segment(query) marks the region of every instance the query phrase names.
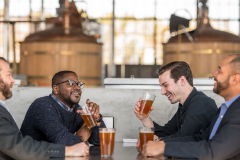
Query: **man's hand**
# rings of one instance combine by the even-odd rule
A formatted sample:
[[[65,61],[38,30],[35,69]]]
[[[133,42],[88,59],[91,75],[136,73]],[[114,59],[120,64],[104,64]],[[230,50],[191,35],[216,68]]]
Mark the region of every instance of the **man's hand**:
[[[141,152],[140,139],[138,139],[137,146],[136,145],[137,151],[141,153]]]
[[[134,110],[133,110],[136,116],[141,120],[142,120],[148,117],[148,115],[143,115],[139,114],[140,106],[142,105],[140,105],[142,98],[139,98],[139,102],[138,100],[137,103],[135,106]],[[153,107],[152,105],[149,113],[150,115],[150,113],[153,109]]]
[[[165,147],[165,143],[162,141],[148,141],[147,143],[143,145],[143,148],[142,153],[145,157],[148,156],[159,156],[164,154]]]
[[[136,145],[137,151],[141,153],[140,138],[139,140],[138,138],[137,147]],[[154,140],[159,137],[155,135],[154,136]]]
[[[89,129],[88,128],[85,123],[84,123],[78,131],[77,131],[76,135],[77,135],[82,138],[83,142],[86,142],[89,138],[91,135],[92,131],[93,130]]]
[[[65,149],[65,156],[85,156],[89,155],[89,147],[83,142],[76,144],[72,146],[66,146]]]
[[[98,120],[100,118],[99,111],[99,105],[98,105],[95,103],[89,101],[91,100],[87,99],[86,104],[87,104],[89,109],[91,113],[95,119],[96,120]]]

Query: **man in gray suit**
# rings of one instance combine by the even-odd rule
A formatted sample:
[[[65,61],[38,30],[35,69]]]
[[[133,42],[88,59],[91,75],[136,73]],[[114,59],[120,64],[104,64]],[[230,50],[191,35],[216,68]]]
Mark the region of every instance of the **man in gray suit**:
[[[221,96],[225,99],[225,103],[222,104],[217,113],[213,118],[209,126],[205,129],[200,131],[200,133],[192,136],[174,138],[162,141],[148,142],[143,148],[142,153],[146,156],[155,156],[163,154],[167,156],[185,158],[194,158],[208,160],[212,159],[215,160],[223,160],[233,158],[240,155],[240,100],[240,54],[231,55],[224,59],[219,66],[217,72],[216,70],[213,74],[215,82],[213,91],[217,94]]]
[[[0,159],[11,159],[9,158],[18,159],[30,160],[37,159],[48,159],[51,157],[77,156],[86,156],[89,152],[89,148],[86,144],[82,142],[72,146],[65,146],[57,144],[47,143],[49,142],[37,141],[33,140],[31,137],[27,136],[23,137],[23,136],[19,130],[14,119],[10,113],[8,108],[5,103],[5,100],[12,97],[12,87],[15,82],[11,75],[11,71],[8,63],[4,58],[0,57]]]

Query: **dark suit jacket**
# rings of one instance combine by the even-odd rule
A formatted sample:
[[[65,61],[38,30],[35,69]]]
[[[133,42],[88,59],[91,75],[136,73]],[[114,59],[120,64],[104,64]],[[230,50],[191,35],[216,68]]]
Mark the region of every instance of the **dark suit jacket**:
[[[215,123],[220,113],[220,108],[218,111],[217,115],[213,117],[213,118],[208,128],[193,136],[184,137],[169,139],[165,141],[166,143],[164,155],[166,156],[170,156],[184,158],[196,158],[206,160],[225,160],[240,154],[240,98],[238,98],[230,105],[223,118],[217,130],[215,135],[212,140],[208,140]]]
[[[0,159],[4,159],[8,158],[28,160],[43,159],[48,159],[51,157],[64,157],[65,155],[65,146],[56,144],[53,144],[45,142],[41,142],[33,140],[31,137],[27,136],[23,137],[10,113],[3,107],[0,104]]]

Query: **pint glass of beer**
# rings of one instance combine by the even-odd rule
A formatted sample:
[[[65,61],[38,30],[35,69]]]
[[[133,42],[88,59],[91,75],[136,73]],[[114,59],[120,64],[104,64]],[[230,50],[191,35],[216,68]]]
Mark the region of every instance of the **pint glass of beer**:
[[[88,108],[87,104],[86,104],[82,107],[77,108],[81,110],[85,112],[81,114],[81,116],[83,119],[85,123],[89,129],[94,128],[92,127],[97,126],[97,123],[93,116]]]
[[[142,149],[143,145],[149,141],[154,141],[154,134],[155,128],[140,127],[139,130],[140,144],[141,150],[142,152]]]
[[[139,114],[144,115],[148,115],[149,113],[154,100],[155,100],[155,97],[157,97],[153,94],[148,92],[144,92],[142,96],[142,99],[140,103]]]
[[[115,129],[113,128],[99,128],[99,132],[100,144],[101,153],[101,157],[112,157],[113,155],[114,146],[115,136]]]

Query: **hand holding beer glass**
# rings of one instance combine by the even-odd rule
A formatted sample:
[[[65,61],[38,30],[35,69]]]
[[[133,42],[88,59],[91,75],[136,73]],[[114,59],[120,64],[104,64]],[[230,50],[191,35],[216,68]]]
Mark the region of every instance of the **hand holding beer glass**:
[[[141,120],[148,116],[149,114],[153,109],[152,105],[154,100],[156,96],[153,94],[148,92],[144,92],[142,97],[140,98],[139,99],[139,100],[135,106],[134,112],[139,119]]]
[[[140,105],[139,111],[139,115],[140,114],[145,116],[149,114],[151,107],[153,103],[153,100],[154,102],[156,96],[153,94],[148,92],[144,92],[142,98]]]
[[[115,137],[115,129],[113,128],[99,128],[99,132],[100,144],[101,153],[101,157],[106,157],[104,158],[111,157],[113,156],[114,145]]]
[[[78,114],[79,112],[81,116],[85,123],[89,129],[94,128],[92,127],[97,126],[97,123],[95,119],[91,113],[87,104],[86,103],[83,107],[79,107],[78,110]]]

